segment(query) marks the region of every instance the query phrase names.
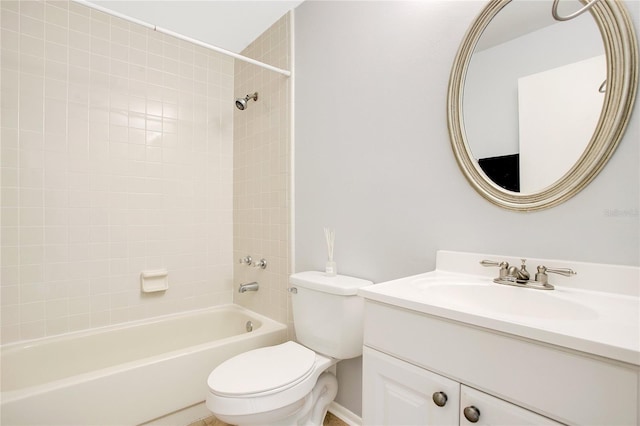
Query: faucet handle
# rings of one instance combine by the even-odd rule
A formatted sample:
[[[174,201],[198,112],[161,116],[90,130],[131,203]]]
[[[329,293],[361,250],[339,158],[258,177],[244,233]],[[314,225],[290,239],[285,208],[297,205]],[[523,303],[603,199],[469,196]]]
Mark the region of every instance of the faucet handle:
[[[488,260],[483,260],[479,263],[483,266],[487,267],[496,266],[503,267],[503,264],[505,264],[505,267],[508,268],[508,262],[502,261],[504,262],[500,262]]]
[[[548,284],[548,277],[547,273],[554,273],[565,276],[570,277],[578,273],[569,268],[548,268],[545,266],[541,265],[537,267],[537,272],[535,275],[535,280],[543,284]]]
[[[505,261],[498,262],[496,261],[487,260],[483,260],[479,263],[483,266],[487,267],[491,267],[495,266],[500,267],[499,278],[502,279],[506,278],[506,277],[508,273],[509,263]]]
[[[266,259],[263,258],[258,261],[253,261],[252,266],[256,268],[266,269],[267,267],[267,263]]]
[[[553,268],[555,269],[550,268],[546,268],[546,272],[550,273],[554,273],[569,277],[574,276],[572,275],[577,275],[577,272],[569,268]]]

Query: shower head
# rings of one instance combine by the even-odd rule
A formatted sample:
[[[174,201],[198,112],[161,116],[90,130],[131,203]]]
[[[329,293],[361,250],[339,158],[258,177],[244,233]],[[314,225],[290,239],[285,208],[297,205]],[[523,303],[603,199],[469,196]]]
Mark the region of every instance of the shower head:
[[[249,94],[247,95],[243,98],[237,98],[235,102],[236,107],[240,110],[244,110],[247,108],[249,99],[254,99],[252,100],[257,101],[258,97],[258,92],[254,92],[253,94]]]

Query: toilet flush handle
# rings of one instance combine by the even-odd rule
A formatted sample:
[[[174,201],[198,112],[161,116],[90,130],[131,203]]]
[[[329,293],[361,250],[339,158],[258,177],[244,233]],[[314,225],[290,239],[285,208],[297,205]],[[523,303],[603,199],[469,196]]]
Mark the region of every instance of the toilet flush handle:
[[[297,288],[295,287],[289,287],[287,290],[288,292],[293,294],[297,294]]]

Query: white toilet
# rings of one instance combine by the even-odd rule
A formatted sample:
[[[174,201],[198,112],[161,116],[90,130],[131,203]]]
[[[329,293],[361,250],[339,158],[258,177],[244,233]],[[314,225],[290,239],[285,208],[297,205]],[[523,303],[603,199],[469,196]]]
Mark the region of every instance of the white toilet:
[[[236,425],[321,425],[328,406],[337,394],[337,380],[332,372],[327,371],[340,360],[362,355],[363,333],[363,299],[356,295],[358,288],[373,284],[369,281],[340,275],[329,277],[324,273],[312,271],[298,273],[290,276],[294,324],[298,343],[291,341],[279,345],[252,350],[236,356],[222,363],[209,375],[206,405],[219,420]]]

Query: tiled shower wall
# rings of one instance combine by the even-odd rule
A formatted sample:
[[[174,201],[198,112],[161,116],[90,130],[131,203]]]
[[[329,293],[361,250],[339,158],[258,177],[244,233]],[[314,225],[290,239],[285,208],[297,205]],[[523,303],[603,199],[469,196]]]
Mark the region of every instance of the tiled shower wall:
[[[230,302],[232,298],[232,203],[234,60],[219,54],[68,1],[0,1],[1,6],[1,240],[1,331],[3,343],[57,334]],[[250,249],[272,261],[268,274],[283,274],[287,271],[286,216],[283,173],[270,170],[285,161],[286,153],[274,156],[263,149],[287,145],[270,134],[277,120],[286,120],[285,94],[275,90],[278,102],[274,106],[272,76],[259,78],[260,87],[247,81],[247,85],[264,93],[262,100],[247,111],[248,122],[237,127],[248,137],[241,154],[253,162],[240,168],[244,176],[238,181],[246,191],[237,203],[250,202],[249,210],[258,214],[246,216],[249,227],[265,235],[258,247],[241,246],[241,254]],[[141,294],[139,279],[140,271],[167,268],[170,288],[165,293]],[[251,120],[265,121],[256,133],[260,142],[249,147],[247,125]],[[254,116],[261,109],[281,111],[267,119]],[[269,176],[266,182],[252,174],[255,167]],[[265,221],[279,224],[273,231],[261,224]],[[266,207],[257,209],[254,194]],[[274,279],[260,282],[267,289]],[[283,191],[266,189],[267,183]],[[278,298],[277,312],[284,308]]]
[[[289,78],[244,62],[236,61],[234,96],[239,97],[258,92],[258,102],[250,101],[248,108],[243,111],[234,110],[234,227],[235,285],[234,298],[235,302],[291,326],[291,321],[287,288],[290,265],[290,125]],[[241,54],[283,69],[290,69],[290,52],[289,15],[285,15],[244,50]],[[264,258],[269,263],[265,270],[251,267],[237,263],[238,259],[248,255],[257,260]],[[237,293],[238,284],[257,281],[260,286],[259,292]]]

